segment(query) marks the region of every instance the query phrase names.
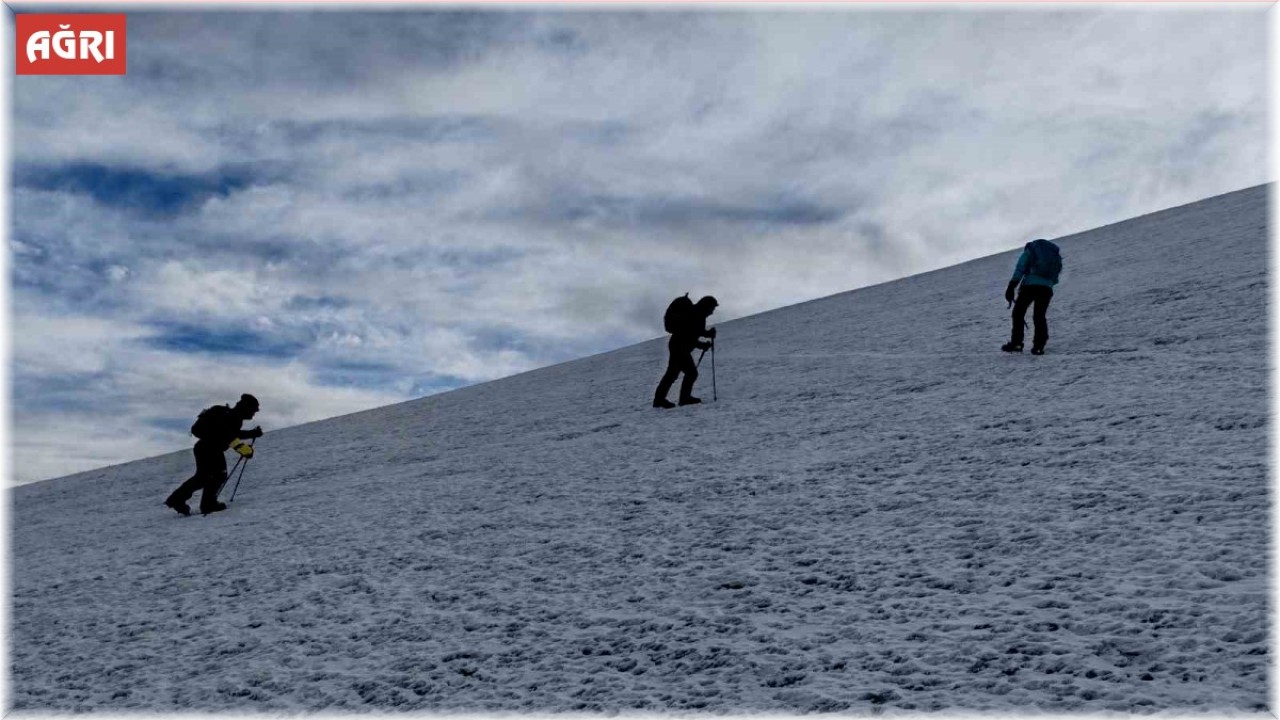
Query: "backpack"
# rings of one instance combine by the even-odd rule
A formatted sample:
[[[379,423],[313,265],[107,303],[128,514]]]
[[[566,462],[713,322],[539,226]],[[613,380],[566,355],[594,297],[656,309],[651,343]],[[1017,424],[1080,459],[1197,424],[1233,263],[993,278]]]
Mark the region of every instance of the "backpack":
[[[1027,244],[1026,248],[1030,255],[1030,260],[1027,272],[1055,283],[1058,281],[1062,266],[1061,256],[1058,246],[1050,241],[1043,239],[1038,239]]]
[[[666,332],[675,334],[688,325],[688,319],[691,315],[694,307],[693,301],[686,295],[678,297],[670,303],[663,317],[663,325]]]
[[[198,439],[204,439],[212,432],[216,432],[219,426],[223,424],[223,420],[228,417],[232,409],[226,404],[212,406],[200,412],[195,422],[191,427],[190,433]]]

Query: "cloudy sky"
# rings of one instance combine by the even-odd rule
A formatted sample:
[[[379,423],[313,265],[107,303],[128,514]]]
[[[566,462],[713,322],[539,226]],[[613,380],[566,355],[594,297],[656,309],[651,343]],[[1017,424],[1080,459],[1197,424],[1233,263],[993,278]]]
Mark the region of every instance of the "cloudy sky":
[[[10,297],[13,470],[20,483],[189,447],[188,427],[199,409],[253,391],[264,403],[258,420],[271,429],[405,400],[657,337],[666,301],[683,292],[718,295],[722,320],[907,275],[1271,180],[1266,165],[1266,5],[1241,8],[821,8],[342,10],[128,12],[128,75],[121,77],[16,77],[11,98]]]

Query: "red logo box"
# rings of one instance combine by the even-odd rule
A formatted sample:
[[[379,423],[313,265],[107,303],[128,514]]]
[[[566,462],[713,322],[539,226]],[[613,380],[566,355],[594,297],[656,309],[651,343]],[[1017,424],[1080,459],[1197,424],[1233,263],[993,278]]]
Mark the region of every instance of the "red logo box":
[[[126,16],[122,14],[16,14],[16,75],[126,75]]]

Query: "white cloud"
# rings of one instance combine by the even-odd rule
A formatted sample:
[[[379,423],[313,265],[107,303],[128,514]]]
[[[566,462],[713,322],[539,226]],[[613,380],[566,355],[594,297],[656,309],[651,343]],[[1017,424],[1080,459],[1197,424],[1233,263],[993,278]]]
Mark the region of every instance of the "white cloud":
[[[143,457],[149,457],[178,449],[173,443],[157,437],[158,433],[113,425],[108,419],[58,412],[26,412],[14,422],[12,436],[12,467],[18,484],[76,473]],[[174,478],[175,487],[186,477]]]
[[[111,348],[116,344],[130,342],[146,335],[145,330],[131,324],[85,316],[61,316],[42,313],[39,309],[26,309],[18,306],[18,321],[12,325],[13,335],[12,350],[14,367],[20,376],[49,377],[92,374],[105,372],[111,364]]]

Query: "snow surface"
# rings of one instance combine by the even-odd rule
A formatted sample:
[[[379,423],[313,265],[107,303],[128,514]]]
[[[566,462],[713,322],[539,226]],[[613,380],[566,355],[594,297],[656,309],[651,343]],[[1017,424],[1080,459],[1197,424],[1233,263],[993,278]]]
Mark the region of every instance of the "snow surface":
[[[663,339],[486,384],[320,423],[267,432],[229,512],[181,519],[159,503],[193,469],[189,451],[12,489],[11,708],[62,711],[695,711],[797,713],[816,711],[1265,711],[1268,700],[1267,193],[1261,186],[1061,239],[1067,270],[1050,310],[1051,338],[1046,357],[1001,354],[1008,323],[1002,292],[1017,255],[1012,252],[719,325],[718,402],[666,412],[648,406],[666,359]],[[270,388],[246,387],[270,404]],[[710,401],[709,371],[698,389]]]

